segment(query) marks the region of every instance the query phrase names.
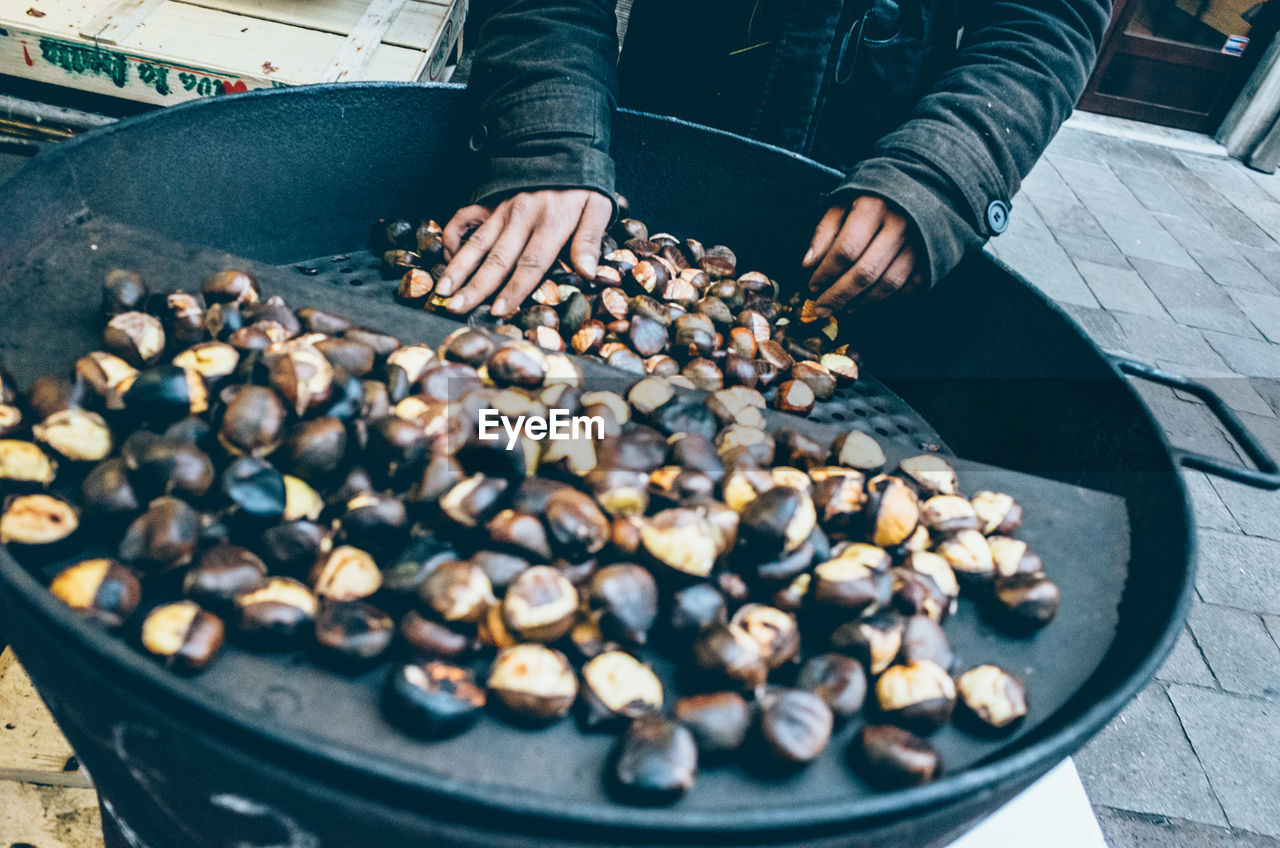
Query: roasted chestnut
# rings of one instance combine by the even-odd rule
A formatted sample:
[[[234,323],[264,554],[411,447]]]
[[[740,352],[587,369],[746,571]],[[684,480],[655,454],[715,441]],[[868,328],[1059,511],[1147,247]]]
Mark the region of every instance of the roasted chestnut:
[[[106,275],[102,293],[102,311],[104,315],[111,316],[144,308],[150,292],[142,277],[135,272],[115,268]]]
[[[135,367],[146,367],[155,364],[163,354],[166,346],[166,336],[160,320],[144,312],[133,311],[118,313],[109,320],[104,331],[103,343],[106,350],[122,358]]]
[[[905,627],[905,621],[900,615],[891,611],[883,611],[867,617],[844,623],[833,632],[831,640],[832,646],[839,651],[850,654],[861,661],[872,676],[878,676],[894,662],[902,649]]]
[[[970,501],[957,495],[936,495],[927,499],[921,506],[921,523],[935,534],[944,535],[964,530],[974,530],[979,528],[980,521]]]
[[[849,749],[849,758],[855,769],[877,787],[888,789],[919,785],[935,780],[942,771],[942,760],[930,741],[894,725],[865,725]]]
[[[246,456],[235,461],[224,470],[221,482],[222,493],[232,505],[234,513],[239,519],[257,522],[278,521],[284,516],[287,503],[287,491],[283,475],[272,465],[265,460]]]
[[[266,574],[266,566],[258,556],[246,548],[224,543],[210,548],[203,553],[195,565],[183,576],[183,595],[216,612],[229,612],[234,605],[236,597],[263,584]]]
[[[998,534],[1008,536],[1015,532],[1021,524],[1022,512],[1021,508],[1010,495],[983,490],[976,493],[973,497],[971,503],[980,523],[978,529],[986,535]]]
[[[863,512],[866,517],[868,535],[872,543],[886,548],[900,544],[910,537],[918,526],[920,515],[919,502],[913,490],[899,478],[887,475],[878,475],[867,482],[868,500]]]
[[[1035,574],[1043,572],[1043,564],[1039,556],[1023,541],[1005,536],[988,536],[988,542],[996,572],[1000,576],[1008,576],[1020,573],[1028,573]]]
[[[957,476],[954,468],[941,457],[934,454],[925,454],[902,460],[899,466],[899,471],[917,490],[924,497],[931,497],[937,495],[955,495],[958,489]]]
[[[1031,630],[1045,626],[1056,616],[1060,603],[1060,590],[1045,574],[1020,572],[996,578],[993,594],[993,609],[998,619],[1010,630],[1021,631]]]
[[[110,627],[119,627],[129,618],[141,599],[141,587],[137,576],[130,570],[114,560],[98,558],[79,562],[62,570],[52,581],[49,588],[52,594],[70,607],[95,619]]]
[[[205,277],[202,283],[201,290],[207,303],[234,303],[242,305],[254,305],[259,302],[261,291],[259,283],[253,275],[245,271],[230,269],[226,269]]]
[[[739,608],[730,620],[730,625],[741,629],[757,642],[764,659],[771,668],[777,668],[796,658],[800,647],[800,630],[795,615],[764,604],[748,603]]]
[[[711,573],[718,555],[714,534],[708,520],[694,509],[675,508],[662,511],[644,521],[640,528],[642,548],[656,561],[677,574],[692,578],[705,578]]]
[[[517,639],[525,641],[552,642],[567,634],[574,624],[578,607],[578,594],[573,584],[557,570],[548,566],[534,566],[520,572],[509,586],[501,603],[503,621],[507,628]]]
[[[738,691],[723,691],[683,697],[675,703],[671,716],[689,729],[695,739],[700,757],[714,758],[738,749],[746,739],[753,719],[752,708]]]
[[[866,672],[858,661],[846,655],[835,653],[827,653],[811,657],[801,668],[796,680],[796,688],[811,692],[821,698],[838,718],[849,718],[860,711],[864,703],[867,690]]]
[[[5,490],[37,488],[50,485],[54,480],[58,465],[38,445],[27,441],[3,438],[0,442],[0,484]]]
[[[237,455],[264,456],[272,452],[279,444],[282,435],[287,412],[278,395],[268,387],[246,385],[236,389],[222,416],[218,436],[219,443],[231,453]]]
[[[121,457],[114,457],[98,464],[85,478],[81,485],[80,498],[87,516],[108,521],[114,519],[130,517],[140,510],[139,499],[129,481],[124,461]]]
[[[32,427],[32,432],[36,439],[46,445],[64,459],[75,462],[96,462],[105,458],[112,450],[112,434],[106,422],[97,414],[77,409],[68,409],[57,412]]]
[[[878,711],[884,719],[914,732],[929,733],[939,728],[949,720],[956,700],[955,684],[950,675],[942,666],[927,660],[913,660],[900,665],[892,665],[878,677],[875,688]]]
[[[785,485],[777,485],[761,493],[741,510],[739,543],[747,546],[754,556],[770,557],[796,550],[809,538],[816,526],[817,518],[813,501],[807,493]]]
[[[467,636],[424,616],[415,610],[409,610],[400,619],[398,629],[400,639],[413,651],[427,656],[447,658],[457,657],[468,651],[471,646],[471,641]]]
[[[898,662],[928,661],[950,672],[955,667],[955,657],[947,637],[941,626],[935,620],[923,615],[914,615],[906,618],[902,632],[902,645],[898,657]]]
[[[474,724],[486,703],[486,692],[478,686],[471,670],[437,661],[407,663],[394,667],[389,677],[383,698],[384,712],[396,725],[409,732],[429,738],[439,738],[457,734]]]
[[[832,444],[832,458],[835,463],[870,474],[880,470],[887,460],[882,448],[874,438],[858,430],[852,430],[837,437]]]
[[[247,590],[236,596],[237,631],[240,637],[253,646],[268,649],[279,649],[293,646],[310,630],[317,608],[316,598],[305,585],[289,577],[276,576],[268,578],[259,586]]]
[[[477,622],[484,616],[489,606],[495,603],[492,586],[483,569],[474,563],[461,561],[446,561],[438,565],[420,586],[419,598],[446,622]]]
[[[309,581],[317,597],[337,601],[352,601],[372,596],[382,585],[382,574],[373,558],[366,551],[347,545],[335,547],[327,556],[319,560],[311,571]]]
[[[140,642],[148,652],[164,660],[170,667],[183,672],[195,672],[203,669],[217,656],[224,642],[225,626],[219,617],[203,609],[195,601],[184,600],[160,605],[149,612],[141,625]]]
[[[152,500],[146,511],[130,524],[119,547],[119,558],[146,572],[156,572],[184,566],[192,561],[199,540],[200,520],[198,513],[184,501],[171,497],[162,497]]]
[[[644,645],[658,615],[658,587],[651,573],[641,566],[632,564],[614,564],[600,569],[593,576],[589,585],[588,595],[590,606],[600,613],[599,628],[607,636],[621,641]]]
[[[359,668],[377,659],[390,647],[395,631],[395,623],[385,612],[364,601],[331,601],[322,602],[314,619],[314,635],[317,648],[322,659],[341,668]]]
[[[761,700],[759,714],[759,734],[765,750],[774,759],[791,764],[804,764],[812,761],[820,755],[829,742],[834,723],[832,710],[822,698],[812,692],[796,689],[774,689],[767,692]]]
[[[578,695],[578,681],[573,669],[566,657],[558,651],[537,643],[524,643],[505,648],[499,652],[491,667],[487,685],[490,692],[515,717],[539,720],[551,720],[567,714]]]
[[[334,390],[335,376],[333,367],[325,356],[312,346],[297,346],[272,359],[268,375],[270,384],[300,418],[329,400]]]
[[[159,495],[173,495],[191,499],[203,498],[213,485],[215,474],[212,459],[193,442],[185,439],[163,436],[138,440],[131,437],[122,450],[123,460],[128,473],[130,482],[140,498],[149,499]]]
[[[130,385],[122,398],[127,411],[142,420],[166,424],[193,415],[199,415],[208,409],[209,400],[208,391],[203,379],[197,372],[187,370],[177,366],[157,366],[140,372]]]
[[[962,585],[978,587],[988,584],[996,575],[994,560],[990,546],[986,538],[978,530],[964,530],[951,535],[940,542],[935,551],[944,558]]]
[[[869,614],[888,604],[892,594],[892,585],[889,573],[890,558],[882,548],[862,543],[854,543],[844,548],[840,555],[815,567],[810,591],[814,602],[821,606],[839,609],[853,615]]]
[[[613,769],[613,780],[617,790],[628,799],[641,803],[667,803],[675,800],[693,785],[697,771],[698,749],[692,733],[683,725],[659,716],[642,716],[631,723],[621,738]]]
[[[741,627],[730,624],[713,623],[701,630],[694,640],[691,656],[696,667],[711,674],[716,679],[741,689],[754,689],[764,684],[770,670],[769,661],[759,643],[753,636]]]
[[[651,668],[623,650],[609,650],[598,654],[587,662],[582,669],[582,721],[587,728],[598,729],[620,725],[639,716],[661,712],[663,704],[663,687]]]
[[[1028,707],[1025,686],[1016,676],[995,665],[986,664],[967,670],[956,679],[956,687],[959,698],[960,716],[971,725],[988,731],[1003,732],[1009,730],[1027,715]]]

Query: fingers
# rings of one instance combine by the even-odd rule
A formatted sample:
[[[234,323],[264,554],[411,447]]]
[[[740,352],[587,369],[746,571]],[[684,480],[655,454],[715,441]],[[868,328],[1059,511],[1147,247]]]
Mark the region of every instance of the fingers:
[[[815,291],[827,288],[850,269],[858,261],[886,220],[895,216],[887,216],[884,201],[874,197],[859,197],[853,204],[843,224],[810,280],[810,288]]]
[[[466,281],[497,240],[504,229],[507,219],[507,204],[499,205],[494,211],[470,236],[456,251],[436,285],[436,294],[447,297],[453,294],[462,283]]]
[[[597,270],[601,243],[612,216],[612,202],[602,194],[593,192],[588,200],[577,227],[570,250],[570,255],[576,271],[588,279],[594,278]]]
[[[444,254],[447,262],[455,255],[464,240],[469,233],[477,228],[490,216],[491,212],[489,208],[478,205],[470,205],[457,211],[444,228],[443,232]]]
[[[836,237],[848,212],[846,206],[838,204],[830,207],[823,216],[815,230],[810,246],[802,261],[802,267],[811,269],[827,253]]]
[[[466,269],[468,275],[474,269],[469,281],[445,304],[449,310],[456,313],[468,312],[493,294],[507,278],[523,255],[533,229],[533,220],[524,211],[513,207],[505,226],[479,262]],[[479,230],[462,248],[455,260],[463,258],[480,232]]]
[[[572,234],[577,222],[571,217],[543,219],[533,232],[515,265],[515,271],[492,305],[492,314],[502,318],[514,313],[543,280],[547,272]]]
[[[820,316],[826,310],[833,312],[841,310],[855,297],[879,281],[898,255],[905,243],[907,226],[905,220],[896,215],[885,218],[882,227],[849,270],[840,276],[816,301]]]
[[[917,285],[922,278],[915,268],[915,252],[910,244],[903,247],[887,268],[878,283],[866,290],[851,304],[851,308],[860,309],[870,304],[878,302],[908,288],[908,284]]]

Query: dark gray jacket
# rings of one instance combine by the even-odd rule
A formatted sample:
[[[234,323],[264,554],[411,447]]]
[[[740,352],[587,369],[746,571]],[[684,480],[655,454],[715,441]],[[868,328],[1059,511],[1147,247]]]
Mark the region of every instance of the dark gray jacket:
[[[475,118],[469,145],[477,158],[477,201],[491,202],[523,189],[580,187],[612,194],[615,169],[609,155],[612,109],[621,103],[719,126],[811,156],[848,174],[832,193],[878,195],[901,207],[921,234],[931,281],[946,275],[966,253],[1006,228],[1011,197],[1068,114],[1087,81],[1110,14],[1111,0],[655,0],[637,0],[619,66],[613,0],[503,0],[483,26],[470,86]]]

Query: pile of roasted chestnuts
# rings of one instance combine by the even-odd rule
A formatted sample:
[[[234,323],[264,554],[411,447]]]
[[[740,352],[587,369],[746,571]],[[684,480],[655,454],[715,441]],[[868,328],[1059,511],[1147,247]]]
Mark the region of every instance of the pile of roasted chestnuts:
[[[495,331],[532,341],[544,349],[595,356],[631,374],[667,377],[676,385],[712,391],[737,385],[762,391],[779,410],[805,414],[818,402],[831,399],[839,387],[858,380],[858,354],[847,344],[837,343],[839,324],[835,316],[819,317],[815,302],[795,295],[782,302],[778,283],[759,271],[740,272],[734,251],[723,245],[704,247],[698,240],[653,232],[638,219],[622,218],[604,240],[596,277],[587,280],[561,259],[510,322],[495,322]],[[379,223],[377,235],[386,272],[400,276],[396,296],[402,303],[440,310],[445,300],[434,294],[435,282],[444,273],[441,225],[429,219],[416,226],[400,218]]]
[[[435,738],[465,731],[486,708],[522,725],[555,722],[574,712],[584,732],[618,733],[618,749],[604,771],[618,796],[644,803],[673,800],[693,784],[697,769],[738,757],[795,769],[821,755],[839,723],[866,721],[847,752],[852,767],[877,787],[915,785],[937,778],[943,764],[927,736],[952,718],[980,733],[1007,732],[1028,714],[1028,696],[1017,676],[993,664],[959,669],[943,627],[963,594],[1015,633],[1034,630],[1054,618],[1060,596],[1034,551],[1016,537],[1022,510],[1010,495],[986,490],[966,497],[949,462],[929,453],[889,466],[880,443],[855,429],[827,444],[794,428],[767,429],[760,389],[740,382],[703,395],[680,390],[677,376],[649,375],[617,391],[584,386],[575,360],[522,338],[463,326],[436,345],[409,343],[316,309],[293,310],[244,271],[226,270],[206,278],[198,292],[153,293],[136,273],[113,271],[104,283],[102,346],[77,360],[72,373],[42,377],[21,392],[0,372],[0,539],[15,558],[51,575],[50,592],[181,673],[206,668],[229,640],[252,651],[305,651],[340,674],[389,664],[383,698],[386,717],[408,733]],[[597,426],[562,440],[479,439],[479,418],[494,409],[510,419],[566,410]],[[702,261],[717,260],[732,277],[730,258],[709,250]]]

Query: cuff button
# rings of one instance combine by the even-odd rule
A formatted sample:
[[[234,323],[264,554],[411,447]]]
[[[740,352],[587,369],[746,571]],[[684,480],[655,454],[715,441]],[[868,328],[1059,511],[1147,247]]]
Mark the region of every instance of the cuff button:
[[[996,200],[990,203],[986,210],[986,220],[989,230],[996,235],[1003,233],[1008,227],[1010,211],[1009,207],[1004,201]]]
[[[488,126],[484,123],[480,123],[469,138],[468,145],[469,149],[473,152],[477,152],[481,150],[487,142],[489,134]]]

